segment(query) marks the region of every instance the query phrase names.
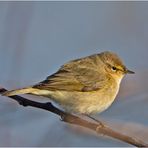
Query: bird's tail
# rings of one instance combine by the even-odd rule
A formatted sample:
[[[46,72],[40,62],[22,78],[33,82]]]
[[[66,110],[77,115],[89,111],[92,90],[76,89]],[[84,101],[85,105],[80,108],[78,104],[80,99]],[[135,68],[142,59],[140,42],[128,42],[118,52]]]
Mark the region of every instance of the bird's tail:
[[[5,96],[12,96],[20,94],[26,94],[31,93],[37,89],[30,87],[25,87],[27,88],[18,89],[4,92],[2,95]]]

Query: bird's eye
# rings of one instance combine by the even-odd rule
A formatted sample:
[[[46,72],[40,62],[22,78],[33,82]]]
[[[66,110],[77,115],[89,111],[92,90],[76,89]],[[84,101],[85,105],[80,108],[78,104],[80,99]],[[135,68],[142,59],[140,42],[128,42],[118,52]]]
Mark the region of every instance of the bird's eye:
[[[112,69],[112,71],[116,71],[118,69],[114,66],[110,69]]]

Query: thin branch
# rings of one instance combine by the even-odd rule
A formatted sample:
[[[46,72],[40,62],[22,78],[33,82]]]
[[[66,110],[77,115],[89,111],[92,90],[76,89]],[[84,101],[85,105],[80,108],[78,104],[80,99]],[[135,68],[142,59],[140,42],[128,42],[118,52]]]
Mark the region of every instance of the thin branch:
[[[134,146],[141,147],[148,147],[148,144],[147,144],[142,141],[132,137],[125,135],[124,135],[121,133],[117,132],[113,130],[109,127],[103,123],[103,125],[98,123],[91,122],[83,119],[79,117],[65,112],[59,109],[52,105],[53,104],[49,102],[45,103],[42,103],[26,99],[26,98],[19,96],[15,95],[17,96],[10,96],[10,98],[16,101],[21,105],[25,107],[28,106],[30,106],[46,110],[51,112],[61,117],[61,120],[68,123],[81,126],[92,130],[99,134],[101,134],[112,137],[119,140],[123,141]],[[1,94],[7,90],[3,88],[0,88],[0,94]]]

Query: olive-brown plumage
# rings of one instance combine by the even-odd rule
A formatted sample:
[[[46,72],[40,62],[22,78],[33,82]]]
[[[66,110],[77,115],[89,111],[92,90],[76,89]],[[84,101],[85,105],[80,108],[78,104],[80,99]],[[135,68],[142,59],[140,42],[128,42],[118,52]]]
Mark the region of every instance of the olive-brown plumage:
[[[43,81],[33,86],[21,89],[9,91],[6,92],[2,95],[9,96],[19,94],[23,94],[27,93],[47,97],[59,104],[68,112],[81,113],[86,114],[90,114],[98,112],[102,112],[110,106],[114,100],[118,92],[121,80],[126,73],[134,73],[126,68],[120,58],[114,53],[107,51],[99,54],[95,54],[90,56],[74,60],[71,61],[63,65],[57,72],[50,76],[49,76]]]

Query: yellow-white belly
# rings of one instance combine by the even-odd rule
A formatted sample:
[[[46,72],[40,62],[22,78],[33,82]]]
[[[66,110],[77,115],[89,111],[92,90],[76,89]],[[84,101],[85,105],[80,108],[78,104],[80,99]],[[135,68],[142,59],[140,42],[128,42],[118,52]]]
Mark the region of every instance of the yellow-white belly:
[[[107,83],[107,85],[100,89],[96,91],[85,92],[73,91],[64,91],[58,90],[54,91],[44,90],[40,90],[34,91],[34,93],[32,94],[41,95],[49,98],[60,105],[68,112],[70,112],[80,114],[88,114],[99,113],[103,111],[109,107],[113,102],[119,90],[119,88],[122,77],[120,78],[115,80],[115,79],[110,80],[115,82],[111,83]]]
[[[117,86],[117,84],[113,86],[109,86],[104,89],[101,89],[97,91],[84,92],[72,91],[74,92],[68,91],[55,91],[41,90],[41,92],[36,92],[40,94],[35,94],[38,95],[42,95],[49,98],[60,105],[68,112],[78,113],[83,114],[88,114],[99,113],[103,111],[109,107],[113,102],[118,92],[119,88],[119,83]]]

